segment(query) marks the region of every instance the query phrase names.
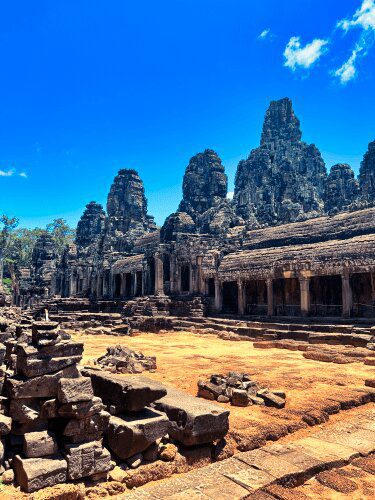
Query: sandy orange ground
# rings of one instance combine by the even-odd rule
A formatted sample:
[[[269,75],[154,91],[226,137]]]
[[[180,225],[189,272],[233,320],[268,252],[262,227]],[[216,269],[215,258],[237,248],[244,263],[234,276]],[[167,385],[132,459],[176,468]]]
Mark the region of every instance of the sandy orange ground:
[[[84,342],[85,348],[83,364],[106,353],[106,348],[111,345],[121,344],[157,358],[157,371],[146,375],[152,378],[173,385],[196,396],[197,381],[214,373],[225,373],[232,370],[250,373],[261,386],[285,390],[287,395],[287,404],[284,410],[253,406],[242,408],[225,405],[231,410],[230,425],[231,433],[238,435],[236,439],[240,449],[251,446],[244,436],[253,437],[265,433],[276,439],[286,426],[290,429],[301,424],[301,416],[306,411],[318,412],[328,404],[331,397],[347,400],[355,389],[363,388],[364,380],[374,376],[374,367],[366,366],[362,363],[342,364],[326,363],[305,359],[301,352],[276,349],[256,349],[251,342],[237,341],[225,341],[212,334],[199,334],[188,332],[169,332],[157,334],[145,333],[132,337],[95,336],[82,334],[73,335],[76,339]]]

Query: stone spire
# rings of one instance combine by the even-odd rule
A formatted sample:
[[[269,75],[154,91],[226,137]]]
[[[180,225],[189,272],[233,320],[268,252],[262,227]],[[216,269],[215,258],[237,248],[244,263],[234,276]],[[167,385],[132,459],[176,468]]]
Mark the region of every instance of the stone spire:
[[[336,213],[342,211],[357,200],[359,190],[358,186],[358,182],[355,178],[354,172],[348,164],[337,164],[332,167],[327,180],[325,191],[325,210],[329,213]]]
[[[368,150],[365,154],[362,162],[360,167],[359,178],[360,194],[363,201],[372,203],[375,202],[375,141],[368,144]]]
[[[106,216],[102,206],[93,201],[86,205],[85,211],[78,222],[76,234],[76,244],[81,247],[85,247],[95,242],[103,233],[105,226]]]
[[[252,151],[248,159],[240,162],[236,173],[234,203],[238,215],[242,217],[251,226],[255,228],[257,224],[264,225],[273,225],[292,222],[318,216],[324,212],[324,203],[323,199],[326,179],[327,175],[325,165],[318,149],[313,145],[309,145],[301,141],[300,123],[293,110],[291,101],[286,98],[277,101],[272,101],[266,113],[261,140],[261,145]]]
[[[212,150],[207,149],[203,153],[199,153],[192,157],[186,169],[183,181],[183,199],[180,204],[178,211],[188,213],[194,220],[209,209],[219,204],[227,196],[227,177],[220,159],[216,153]]]
[[[107,213],[109,218],[111,230],[124,234],[133,229],[142,229],[146,231],[150,229],[153,225],[151,217],[147,215],[147,200],[145,194],[143,182],[136,171],[131,169],[121,169],[115,178],[109,193],[107,203]]]
[[[277,101],[271,101],[270,105],[266,113],[261,136],[261,145],[270,145],[289,141],[292,142],[296,142],[301,141],[302,133],[300,129],[300,122],[294,113],[292,102],[289,98],[284,98]]]

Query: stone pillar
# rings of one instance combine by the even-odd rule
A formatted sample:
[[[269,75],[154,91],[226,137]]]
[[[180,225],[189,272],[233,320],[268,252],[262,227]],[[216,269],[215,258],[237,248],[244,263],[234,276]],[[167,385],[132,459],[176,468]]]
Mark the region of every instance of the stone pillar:
[[[218,278],[215,278],[215,311],[219,313],[222,311],[222,285]]]
[[[133,272],[132,275],[132,296],[135,297],[137,292],[137,272]]]
[[[342,313],[343,317],[348,318],[351,316],[352,304],[352,293],[350,281],[350,277],[349,272],[344,272],[342,275]]]
[[[269,317],[274,316],[274,299],[273,282],[272,278],[270,278],[266,280],[267,290],[267,314]]]
[[[243,281],[240,278],[237,282],[238,292],[238,314],[240,315],[244,315],[245,313],[245,304],[244,289],[245,289]]]
[[[155,295],[164,295],[163,278],[163,262],[160,256],[156,255],[154,258],[155,266]]]
[[[176,257],[172,254],[170,257],[170,293],[173,294],[176,290]]]
[[[205,291],[205,283],[204,283],[202,266],[203,260],[203,256],[198,256],[197,259],[197,289],[198,293],[203,294]]]
[[[371,288],[371,292],[372,302],[375,303],[375,273],[373,272],[370,273]]]
[[[299,277],[300,289],[301,312],[302,316],[308,316],[310,311],[310,279],[307,277]]]
[[[70,276],[69,291],[68,296],[73,296],[76,292],[75,286],[76,284],[75,278],[73,274]]]

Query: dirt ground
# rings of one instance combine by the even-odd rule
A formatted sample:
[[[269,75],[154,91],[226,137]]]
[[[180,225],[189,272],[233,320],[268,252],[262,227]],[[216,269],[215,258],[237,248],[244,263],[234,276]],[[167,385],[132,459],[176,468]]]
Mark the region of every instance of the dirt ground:
[[[285,390],[287,397],[287,403],[284,410],[255,406],[242,408],[226,405],[230,411],[230,434],[236,448],[240,450],[250,449],[260,445],[267,439],[277,439],[288,433],[312,424],[321,423],[340,401],[351,406],[363,395],[358,390],[364,390],[364,379],[373,377],[374,367],[358,362],[344,365],[304,359],[302,352],[276,349],[254,349],[252,342],[234,341],[225,341],[212,334],[200,334],[189,332],[168,332],[159,334],[143,333],[133,337],[114,337],[106,335],[94,336],[75,333],[74,338],[85,343],[83,363],[93,360],[106,352],[106,348],[111,345],[121,344],[150,356],[157,356],[157,371],[146,375],[163,383],[169,384],[195,395],[197,390],[197,381],[214,373],[225,373],[229,371],[248,372],[261,386]]]

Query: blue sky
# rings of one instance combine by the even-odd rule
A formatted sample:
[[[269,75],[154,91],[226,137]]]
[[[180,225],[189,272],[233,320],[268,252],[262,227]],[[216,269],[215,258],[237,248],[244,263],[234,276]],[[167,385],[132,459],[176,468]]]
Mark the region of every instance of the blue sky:
[[[104,204],[113,178],[120,168],[136,168],[144,181],[150,212],[159,224],[176,209],[181,197],[182,176],[190,157],[206,148],[214,148],[223,160],[232,190],[237,163],[259,144],[263,116],[270,100],[289,96],[302,123],[303,139],[318,146],[329,168],[336,162],[348,162],[356,171],[369,142],[375,139],[374,69],[375,65],[375,8],[373,0],[283,0],[219,0],[97,1],[75,0],[30,2],[20,0],[2,4],[0,19],[0,212],[18,216],[25,227],[43,226],[53,218],[63,217],[75,225],[87,202],[94,200]]]

